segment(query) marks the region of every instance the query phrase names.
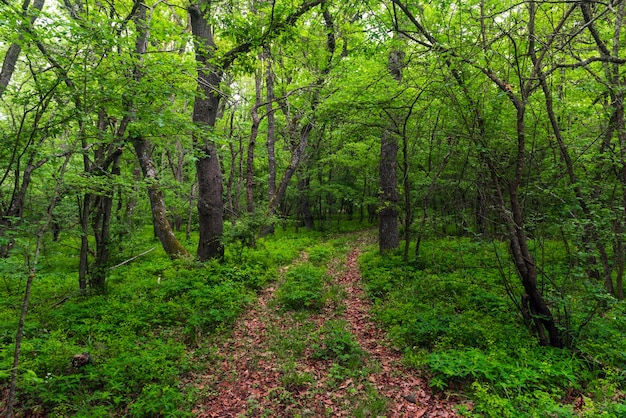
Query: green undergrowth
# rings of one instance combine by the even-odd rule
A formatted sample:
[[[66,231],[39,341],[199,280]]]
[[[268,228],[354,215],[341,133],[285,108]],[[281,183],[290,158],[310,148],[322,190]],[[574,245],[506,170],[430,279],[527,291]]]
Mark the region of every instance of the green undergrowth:
[[[546,243],[541,249],[545,267],[540,284],[555,316],[560,323],[569,325],[561,331],[570,338],[570,348],[560,349],[539,346],[535,337],[531,336],[506,288],[518,303],[522,290],[507,256],[505,244],[455,238],[429,241],[422,244],[419,261],[406,263],[397,255],[380,256],[373,248],[359,259],[367,292],[373,300],[375,317],[388,331],[397,347],[405,352],[404,360],[407,365],[425,371],[435,389],[464,394],[474,402],[474,409],[463,412],[464,416],[511,417],[626,417],[626,340],[626,306],[624,302],[617,302],[586,280],[572,281],[571,267],[567,264],[563,249],[556,244]]]
[[[211,339],[227,332],[235,320],[254,299],[256,292],[275,279],[279,268],[297,257],[303,249],[315,246],[321,237],[278,230],[275,236],[256,240],[255,246],[228,250],[224,262],[199,263],[191,260],[173,261],[166,257],[156,242],[151,243],[158,249],[112,270],[107,277],[107,294],[81,296],[77,291],[77,257],[70,255],[77,242],[70,239],[57,243],[48,243],[34,282],[20,359],[16,409],[20,415],[100,417],[107,416],[158,417],[190,416],[196,394],[192,384],[185,383],[192,372],[205,366],[190,354]],[[25,283],[24,258],[19,249],[11,258],[0,260],[3,275],[0,284],[0,394],[8,387],[23,287]],[[112,264],[119,263],[145,250],[138,240],[124,244],[123,250],[115,254]],[[72,356],[84,352],[90,353],[91,363],[81,367],[71,367]]]
[[[270,304],[279,308],[270,310],[276,317],[271,319],[268,331],[271,351],[281,374],[281,385],[270,394],[270,398],[280,396],[280,406],[276,406],[277,410],[285,410],[286,416],[319,416],[312,410],[310,405],[319,393],[324,397],[331,393],[337,407],[355,417],[386,416],[388,406],[386,397],[380,395],[368,377],[380,368],[360,346],[350,329],[349,323],[342,316],[346,294],[343,286],[333,283],[329,269],[339,267],[353,245],[354,236],[346,235],[318,243],[307,249],[305,257],[287,269]],[[305,366],[311,361],[325,363],[327,376],[321,380]],[[260,412],[252,404],[246,416],[257,416]],[[311,319],[322,314],[325,320],[321,325]],[[274,410],[268,410],[263,416],[274,416]],[[321,416],[335,416],[331,409]]]

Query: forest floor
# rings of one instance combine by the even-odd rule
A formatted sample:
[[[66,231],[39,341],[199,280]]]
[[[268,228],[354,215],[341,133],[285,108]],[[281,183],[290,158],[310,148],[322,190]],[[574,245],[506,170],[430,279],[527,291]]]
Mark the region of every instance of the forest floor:
[[[332,295],[322,309],[313,312],[287,311],[276,303],[276,291],[284,281],[285,273],[299,263],[307,263],[308,254],[304,252],[293,264],[282,269],[276,282],[261,292],[257,301],[235,324],[232,334],[213,345],[208,360],[213,367],[194,377],[196,387],[205,395],[193,414],[199,417],[414,417],[456,417],[454,400],[433,394],[425,378],[417,371],[403,367],[400,352],[393,349],[385,334],[373,321],[369,313],[371,305],[363,290],[357,260],[364,247],[370,243],[372,238],[360,233],[347,248],[326,264],[327,279],[326,286]]]

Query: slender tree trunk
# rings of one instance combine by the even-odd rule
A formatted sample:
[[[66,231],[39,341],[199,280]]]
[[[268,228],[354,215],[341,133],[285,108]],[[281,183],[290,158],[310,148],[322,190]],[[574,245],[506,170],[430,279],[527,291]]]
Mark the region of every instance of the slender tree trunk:
[[[176,138],[175,143],[175,155],[172,155],[171,149],[166,149],[165,153],[175,181],[182,187],[184,183],[184,179],[185,151],[180,140]],[[175,230],[180,231],[184,222],[185,217],[182,211],[177,210],[172,216]],[[177,195],[181,200],[183,198],[182,193],[177,191]]]
[[[147,182],[148,192],[152,213],[153,223],[155,228],[155,232],[161,243],[165,251],[171,258],[188,257],[189,253],[180,243],[176,237],[170,224],[167,218],[167,212],[163,194],[158,183],[158,177],[157,172],[151,157],[151,143],[138,136],[134,136],[131,140],[138,158],[144,178]]]
[[[94,216],[92,222],[96,246],[96,252],[94,262],[90,274],[90,287],[100,293],[105,293],[106,276],[109,263],[110,249],[110,234],[114,192],[113,188],[103,193],[96,197],[94,208]],[[121,155],[121,151],[116,153],[112,164],[111,173],[112,176],[119,176],[121,172],[119,165]]]
[[[266,72],[266,104],[267,126],[267,141],[268,163],[268,199],[269,201],[276,192],[276,168],[275,145],[275,120],[273,104],[275,99],[274,86],[274,74],[272,69],[272,65],[269,46],[265,48],[265,55],[267,67]]]
[[[397,179],[398,137],[396,123],[392,120],[389,127],[384,130],[381,139],[379,170],[380,194],[379,221],[379,248],[381,254],[399,248],[398,209],[399,196],[397,189]],[[397,50],[392,50],[389,54],[389,61],[388,70],[397,82],[401,82],[402,78],[402,71],[404,64],[404,52]]]
[[[304,227],[308,230],[313,230],[315,227],[314,219],[313,215],[311,211],[311,204],[309,195],[309,191],[310,179],[304,172],[298,180],[299,203],[300,213],[302,214],[302,218]]]
[[[250,137],[248,145],[248,150],[246,168],[246,190],[247,210],[250,214],[254,213],[254,188],[255,184],[254,177],[254,162],[256,141],[258,136],[260,121],[258,111],[261,105],[261,74],[257,72],[255,76],[255,102],[250,111],[252,122]]]
[[[624,102],[623,81],[620,72],[620,64],[616,62],[611,64],[605,63],[604,70],[611,97],[611,106],[613,110],[609,123],[606,141],[610,142],[610,138],[614,132],[617,136],[620,149],[620,164],[615,168],[622,184],[622,201],[626,203],[626,124],[624,120]],[[617,7],[616,19],[613,36],[613,51],[610,50],[595,27],[595,20],[592,9],[587,1],[579,4],[586,26],[592,37],[600,54],[604,56],[611,56],[615,59],[619,58],[622,44],[621,39],[622,26],[626,12],[626,4],[620,1]],[[598,247],[604,269],[604,285],[608,292],[615,293],[612,276],[607,254],[603,247]],[[592,223],[591,227],[596,229]],[[603,245],[599,239],[597,241]]]
[[[563,347],[562,340],[552,314],[539,289],[537,279],[537,271],[533,256],[528,248],[522,206],[519,200],[519,188],[522,182],[525,159],[525,104],[520,100],[514,100],[517,113],[517,134],[518,144],[515,174],[509,185],[510,215],[507,224],[509,231],[511,253],[524,288],[529,300],[531,310],[535,320],[542,325],[538,327],[541,343],[555,347]],[[542,337],[542,326],[548,333],[547,339]]]
[[[81,244],[79,258],[79,269],[78,273],[79,283],[79,288],[82,294],[86,293],[87,289],[89,270],[89,222],[92,197],[91,193],[84,193],[82,201],[82,206],[79,202],[80,215],[79,213]]]
[[[283,174],[279,185],[275,194],[269,200],[267,212],[270,213],[275,213],[279,205],[285,194],[290,181],[300,164],[304,156],[308,142],[309,137],[313,127],[312,123],[308,123],[302,127],[299,134],[299,140],[296,145],[292,150],[292,157],[289,165]]]
[[[62,185],[66,168],[72,154],[68,153],[57,176],[57,183],[54,191],[51,197],[51,202],[47,210],[45,221],[37,235],[36,247],[26,283],[21,312],[16,335],[13,362],[11,370],[11,378],[9,386],[9,390],[5,413],[6,418],[13,418],[13,413],[17,384],[19,362],[21,351],[21,343],[23,338],[32,285],[37,273],[37,268],[44,235],[49,228],[52,221],[53,214]]]
[[[149,202],[150,202],[155,233],[159,239],[166,253],[172,258],[185,257],[189,256],[188,252],[177,239],[167,217],[167,212],[164,197],[159,185],[157,171],[151,156],[153,145],[139,134],[134,133],[128,137],[134,147],[144,178],[147,182]],[[147,19],[147,6],[141,2],[137,7],[133,18],[138,29],[135,52],[139,60],[133,71],[133,79],[140,82],[143,77],[142,71],[143,57],[147,51],[149,35],[149,23]],[[131,99],[126,105],[129,114],[133,117],[136,111]]]
[[[19,42],[10,45],[5,55],[0,73],[0,98],[2,97],[13,75],[17,61],[21,52],[21,46],[20,44],[24,39],[23,33],[20,33]],[[24,0],[22,7],[23,14],[22,18],[29,21],[28,23],[24,22],[22,26],[24,30],[32,25],[35,21],[43,7],[45,0],[36,0],[30,8],[30,0]],[[30,17],[27,19],[29,13]]]
[[[48,160],[48,157],[36,162],[33,160],[39,150],[35,149],[30,156],[22,174],[19,170],[19,160],[16,165],[14,188],[7,210],[3,213],[0,219],[0,228],[8,230],[17,226],[20,222],[23,215],[28,191],[30,187],[33,172],[45,164]],[[7,243],[0,246],[0,257],[5,258],[10,255],[10,251],[13,246],[13,238],[8,238]],[[5,232],[1,230],[0,234]]]
[[[238,203],[239,197],[241,173],[236,169],[241,166],[241,141],[241,135],[238,135],[239,139],[239,148],[235,148],[234,135],[234,116],[236,112],[236,108],[230,113],[229,130],[229,146],[231,162],[230,166],[228,179],[226,185],[227,210],[230,215],[230,219],[234,223],[239,215],[239,207]]]
[[[611,68],[613,85],[615,86],[615,97],[612,103],[614,109],[615,119],[615,128],[620,146],[620,151],[621,165],[620,170],[622,186],[622,199],[624,208],[626,208],[626,122],[624,109],[625,97],[622,73],[623,73],[619,64],[615,63]],[[621,269],[618,273],[616,279],[616,287],[613,289],[612,277],[605,277],[605,287],[613,292],[619,300],[624,300],[623,278],[624,274],[624,241],[623,234],[617,233],[615,239],[618,240],[617,248],[614,252],[619,251],[620,253],[615,256],[616,262]],[[622,45],[622,31],[624,20],[626,17],[626,3],[622,1],[618,4],[617,13],[613,36],[613,57],[619,57]],[[622,216],[626,215],[626,209],[622,209]],[[619,230],[624,230],[622,225]]]

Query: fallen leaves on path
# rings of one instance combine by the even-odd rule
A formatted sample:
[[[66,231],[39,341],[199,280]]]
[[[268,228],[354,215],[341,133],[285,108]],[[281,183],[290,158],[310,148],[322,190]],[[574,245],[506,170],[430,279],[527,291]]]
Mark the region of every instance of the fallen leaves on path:
[[[401,354],[388,345],[385,333],[375,325],[369,314],[370,304],[361,286],[361,277],[358,267],[359,244],[355,244],[345,261],[329,263],[328,272],[333,278],[333,284],[345,287],[345,308],[339,314],[336,307],[327,307],[319,313],[307,317],[308,326],[318,329],[328,320],[342,317],[349,325],[351,331],[368,358],[368,362],[374,362],[379,366],[364,379],[348,377],[339,383],[333,373],[333,361],[311,357],[311,348],[306,346],[295,362],[281,358],[280,345],[288,346],[292,342],[287,340],[290,332],[306,333],[308,329],[288,315],[284,315],[270,303],[276,288],[266,288],[259,296],[257,303],[238,320],[231,336],[216,349],[218,355],[212,361],[213,368],[195,378],[196,388],[206,391],[207,396],[194,412],[199,418],[217,418],[262,416],[273,417],[349,417],[354,416],[354,410],[361,405],[360,413],[364,416],[376,416],[373,410],[368,412],[367,401],[386,399],[385,417],[456,417],[453,402],[434,396],[425,380],[401,365]],[[370,400],[372,389],[378,398]],[[298,262],[306,261],[305,253]],[[276,341],[276,335],[286,339]]]
[[[388,346],[385,332],[376,326],[370,317],[369,313],[371,306],[361,286],[361,277],[357,262],[359,252],[356,248],[347,256],[347,270],[337,282],[345,287],[347,294],[345,316],[346,320],[350,323],[352,331],[362,348],[380,362],[381,369],[379,373],[371,375],[369,379],[373,382],[379,393],[391,400],[389,407],[389,416],[398,417],[457,417],[453,410],[454,404],[433,395],[425,380],[414,375],[414,371],[407,370],[402,366],[400,353]]]

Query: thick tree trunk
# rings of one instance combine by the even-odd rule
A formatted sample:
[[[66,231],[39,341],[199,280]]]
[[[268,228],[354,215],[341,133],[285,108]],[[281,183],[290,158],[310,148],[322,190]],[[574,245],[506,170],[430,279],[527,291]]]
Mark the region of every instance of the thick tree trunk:
[[[211,138],[207,138],[215,125],[220,98],[219,87],[224,73],[232,64],[237,57],[247,53],[262,42],[267,42],[293,24],[305,13],[323,2],[323,0],[312,0],[303,4],[279,22],[272,22],[273,26],[266,31],[270,38],[250,39],[239,44],[232,49],[216,57],[216,46],[210,25],[212,0],[198,0],[188,7],[198,67],[198,94],[194,102],[193,121],[198,129],[197,132],[205,131],[202,137],[196,133],[194,137],[195,151],[199,156],[196,164],[199,184],[198,209],[200,237],[198,247],[198,258],[203,261],[213,258],[223,258],[224,250],[222,242],[223,228],[223,210],[221,173],[215,145]],[[216,184],[202,184],[206,181],[214,181]]]
[[[198,181],[198,198],[199,238],[197,253],[198,258],[202,261],[217,258],[224,258],[224,249],[222,241],[223,225],[222,174],[214,139],[210,137],[217,119],[220,96],[218,91],[222,79],[223,69],[218,68],[211,62],[216,48],[207,15],[210,10],[210,1],[201,0],[196,4],[190,5],[188,9],[190,14],[192,31],[195,44],[198,81],[198,94],[195,99],[192,119],[198,130],[194,135],[194,148],[197,155],[196,166]]]
[[[216,258],[221,259],[224,255],[224,249],[222,241],[223,230],[222,178],[215,146],[212,143],[207,145],[204,149],[208,157],[198,159],[196,162],[196,167],[198,179],[198,198],[199,234],[200,235],[197,253],[199,260],[204,261]]]
[[[379,250],[382,253],[397,249],[399,245],[398,214],[397,169],[398,138],[396,134],[387,129],[383,133],[381,140],[381,145],[379,169],[380,191],[379,224]]]

